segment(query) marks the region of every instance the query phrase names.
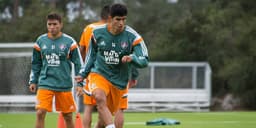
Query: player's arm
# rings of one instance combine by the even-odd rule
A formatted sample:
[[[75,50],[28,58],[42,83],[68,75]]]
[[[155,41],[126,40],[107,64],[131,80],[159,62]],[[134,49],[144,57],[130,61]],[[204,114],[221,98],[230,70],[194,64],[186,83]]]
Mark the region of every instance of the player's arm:
[[[87,25],[83,32],[81,36],[79,44],[80,46],[80,52],[82,57],[83,63],[85,60],[87,49],[87,47],[90,41],[92,33],[92,29],[94,29],[90,26],[92,25],[88,25],[88,27]]]
[[[74,65],[75,71],[75,76],[77,76],[83,64],[81,56],[77,43],[74,41],[71,46],[70,49],[70,55],[69,53],[70,59]],[[81,83],[79,82],[76,87],[76,93],[78,96],[82,96],[83,94],[83,83]]]
[[[128,87],[131,88],[135,86],[136,86],[138,77],[139,75],[138,69],[137,69],[133,66],[131,66],[131,77],[129,81],[128,82]]]
[[[83,61],[84,63],[86,52],[86,46],[82,45],[80,45],[80,49],[79,47],[81,55]]]
[[[133,53],[129,55],[131,58],[131,64],[136,68],[143,68],[147,66],[148,64],[148,52],[145,44],[144,43],[143,39],[141,38],[139,39],[135,41],[134,40],[133,47]]]
[[[75,67],[75,75],[78,75],[81,68],[83,64],[81,55],[77,44],[75,43],[77,42],[73,42],[70,48],[70,55],[69,55],[71,60]]]
[[[76,77],[76,81],[79,82],[80,82],[85,78],[87,77],[90,72],[91,69],[93,65],[96,58],[96,46],[97,48],[95,41],[93,37],[92,37],[90,42],[86,56],[84,65],[81,69],[79,73],[79,75],[80,76]]]
[[[35,92],[36,86],[37,85],[40,73],[42,64],[41,50],[38,44],[36,43],[35,42],[33,49],[32,59],[31,64],[31,70],[29,83],[30,87],[29,87],[31,92]]]
[[[83,62],[84,62],[86,53],[86,49],[85,40],[85,30],[82,34],[82,36],[81,36],[79,44],[81,46],[79,48]]]
[[[138,69],[137,69],[133,66],[131,66],[131,79],[134,80],[138,79],[139,74]]]

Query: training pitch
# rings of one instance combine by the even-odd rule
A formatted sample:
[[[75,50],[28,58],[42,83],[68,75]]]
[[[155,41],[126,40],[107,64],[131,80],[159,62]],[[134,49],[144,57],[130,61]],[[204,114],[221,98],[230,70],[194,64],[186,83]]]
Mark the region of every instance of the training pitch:
[[[255,128],[256,124],[256,112],[180,112],[158,113],[137,113],[125,112],[125,124],[124,128],[168,128],[166,127],[175,128]],[[35,123],[35,113],[0,113],[0,128],[33,128]],[[146,121],[149,121],[158,118],[163,118],[174,119],[180,121],[181,125],[152,126],[145,126]],[[48,113],[46,117],[46,128],[57,128],[58,113]],[[93,115],[93,122],[97,121],[97,115],[95,112]]]

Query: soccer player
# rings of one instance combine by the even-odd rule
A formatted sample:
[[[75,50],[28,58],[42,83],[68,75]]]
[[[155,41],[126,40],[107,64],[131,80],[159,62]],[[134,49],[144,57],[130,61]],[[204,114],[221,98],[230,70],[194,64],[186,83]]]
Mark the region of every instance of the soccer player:
[[[91,37],[92,33],[94,27],[98,25],[106,24],[108,20],[110,8],[110,5],[106,5],[102,8],[101,13],[101,20],[97,22],[90,24],[85,27],[80,39],[79,46],[80,44],[80,50],[83,61],[84,61],[88,47]]]
[[[111,6],[110,12],[110,16],[109,20],[107,24],[100,25],[95,27],[93,31],[92,37],[89,45],[88,54],[86,55],[85,64],[84,68],[80,71],[79,75],[75,78],[77,82],[80,82],[89,75],[89,89],[92,95],[96,101],[97,108],[99,115],[99,120],[103,122],[104,126],[107,128],[115,128],[112,118],[119,108],[120,101],[123,95],[126,91],[127,85],[131,71],[131,67],[133,66],[136,68],[145,68],[148,64],[148,56],[147,49],[141,36],[134,30],[130,26],[125,25],[127,14],[127,9],[125,5],[119,4],[115,4]]]
[[[80,51],[84,62],[84,57],[85,57],[89,42],[90,42],[91,37],[93,29],[95,26],[105,24],[107,23],[109,17],[110,5],[106,5],[102,8],[101,13],[101,20],[97,22],[86,26],[83,32],[79,43],[80,45]],[[90,93],[86,93],[84,96],[84,103],[86,106],[84,109],[84,128],[89,128],[91,127],[92,117],[92,113],[95,105],[96,105],[95,101],[92,97]],[[123,111],[123,110],[127,109],[128,104],[127,95],[128,94],[125,94],[122,99],[120,107],[120,110],[116,113],[115,118],[115,125],[116,123],[119,127],[123,127],[124,118]],[[129,80],[129,85],[128,87],[133,87],[137,83],[138,71],[134,68],[132,73],[131,80]],[[85,85],[84,90],[85,88],[86,92],[89,92],[89,89],[87,85]],[[100,124],[96,124],[96,127],[100,127]],[[128,92],[128,88],[127,87],[127,92]],[[88,83],[87,79],[86,82],[87,83]]]
[[[92,34],[93,28],[98,25],[106,24],[108,19],[110,9],[110,5],[106,5],[102,8],[101,13],[101,20],[97,22],[90,24],[85,27],[80,39],[80,43],[79,41],[81,55],[83,59],[84,62],[85,58],[88,48],[89,44]],[[92,117],[92,113],[95,105],[96,104],[94,99],[93,98],[90,93],[86,93],[83,97],[84,99],[84,101],[83,101],[85,105],[84,112],[83,124],[84,128],[91,128]],[[87,80],[89,79],[85,79],[86,83],[85,87],[84,85],[84,90],[88,91],[89,92],[89,89],[87,85],[89,81]]]
[[[36,108],[36,128],[44,128],[45,124],[45,119],[46,113],[52,111],[52,101],[55,96],[55,104],[56,110],[62,112],[67,128],[74,128],[74,124],[72,116],[72,113],[76,111],[76,106],[71,90],[73,86],[72,82],[71,73],[71,63],[73,63],[75,68],[75,74],[78,74],[82,64],[82,59],[76,42],[73,38],[66,34],[61,32],[62,26],[63,26],[62,19],[61,15],[54,13],[52,13],[47,16],[47,24],[48,33],[39,36],[34,45],[32,59],[32,67],[31,71],[29,84],[30,84],[29,88],[31,92],[37,92],[36,96],[37,100],[35,108]],[[77,87],[77,91],[78,95],[82,95],[82,87]]]

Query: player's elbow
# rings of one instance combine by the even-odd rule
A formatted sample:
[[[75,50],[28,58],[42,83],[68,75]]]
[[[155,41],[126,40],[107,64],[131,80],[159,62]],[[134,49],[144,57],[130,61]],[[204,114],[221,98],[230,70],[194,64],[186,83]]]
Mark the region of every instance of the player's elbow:
[[[139,63],[135,66],[138,68],[144,68],[148,66],[148,62],[149,63],[147,58],[143,58],[145,59],[140,59]]]

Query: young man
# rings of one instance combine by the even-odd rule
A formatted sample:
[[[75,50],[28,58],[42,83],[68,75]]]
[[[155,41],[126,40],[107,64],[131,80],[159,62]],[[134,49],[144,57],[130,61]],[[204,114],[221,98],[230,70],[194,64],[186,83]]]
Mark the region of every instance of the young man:
[[[106,24],[108,19],[110,8],[110,6],[108,5],[106,5],[102,8],[101,13],[101,20],[97,22],[90,24],[85,27],[80,39],[79,46],[80,44],[80,50],[83,61],[85,60],[85,58],[88,48],[89,44],[92,34],[94,27],[98,25]],[[84,90],[89,93],[86,93],[83,97],[84,101],[83,101],[85,105],[84,109],[83,124],[84,128],[91,128],[92,117],[92,113],[94,109],[95,104],[96,105],[95,101],[91,95],[89,91],[88,84],[88,79],[85,79],[86,83],[85,81],[86,85],[84,86]]]
[[[106,24],[108,20],[110,12],[110,5],[106,5],[102,8],[101,13],[101,20],[97,22],[90,24],[86,26],[83,32],[79,43],[80,45],[80,51],[84,61],[87,51],[88,47],[91,37],[94,27],[98,26],[99,25]],[[84,128],[89,128],[91,127],[92,117],[92,113],[95,105],[96,105],[95,101],[91,95],[89,89],[87,85],[85,85],[84,88],[88,93],[85,94],[83,98],[84,98],[84,102],[85,106],[84,111],[84,118],[83,125],[84,123]],[[120,107],[120,110],[116,113],[115,118],[115,124],[120,127],[124,127],[123,126],[124,119],[123,110],[127,109],[128,103],[127,94],[125,94],[122,99]],[[132,74],[131,79],[128,84],[129,84],[129,87],[134,87],[137,82],[138,72],[134,67]],[[96,124],[96,127],[100,127],[100,124]],[[86,80],[86,84],[87,83],[90,81]],[[128,93],[128,89],[127,87],[127,91]]]
[[[89,89],[92,95],[96,101],[97,108],[99,115],[99,120],[103,122],[104,126],[107,128],[115,128],[112,118],[119,108],[120,101],[123,95],[126,91],[127,85],[131,71],[131,67],[133,66],[136,68],[145,68],[148,64],[148,56],[147,49],[141,36],[134,30],[130,27],[125,25],[127,14],[127,9],[125,5],[119,4],[115,4],[111,6],[110,13],[110,20],[107,24],[96,26],[93,31],[92,38],[89,45],[88,54],[86,55],[85,64],[84,68],[80,71],[79,76],[76,77],[76,81],[80,82],[89,75]]]
[[[31,71],[29,84],[30,84],[29,88],[31,92],[35,92],[38,87],[37,93],[36,112],[36,128],[44,128],[45,119],[46,113],[52,111],[52,101],[55,96],[55,102],[56,110],[62,112],[67,128],[74,128],[72,113],[76,111],[76,106],[71,90],[73,86],[71,75],[71,61],[75,67],[75,74],[78,74],[82,64],[81,56],[77,45],[75,40],[71,37],[61,32],[62,27],[63,25],[61,16],[55,13],[47,15],[47,25],[48,33],[43,35],[39,36],[35,44],[34,45],[32,59],[32,67]],[[82,95],[82,89],[81,87],[77,89],[78,95]]]

